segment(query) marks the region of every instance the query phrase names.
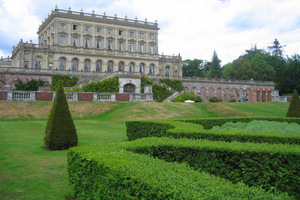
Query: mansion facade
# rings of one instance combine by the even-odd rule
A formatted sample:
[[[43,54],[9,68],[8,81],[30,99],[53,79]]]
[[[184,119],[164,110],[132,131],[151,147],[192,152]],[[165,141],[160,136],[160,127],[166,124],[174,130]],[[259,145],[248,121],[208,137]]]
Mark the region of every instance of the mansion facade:
[[[34,69],[35,71],[50,70],[79,72],[110,73],[115,72],[127,74],[134,73],[149,75],[156,75],[172,77],[182,77],[182,59],[180,55],[174,56],[159,55],[158,50],[158,24],[146,21],[141,21],[124,18],[106,16],[106,14],[100,15],[94,13],[86,13],[67,10],[61,10],[56,7],[40,26],[37,33],[39,42],[36,44],[20,41],[18,45],[13,49],[12,56],[12,68]]]

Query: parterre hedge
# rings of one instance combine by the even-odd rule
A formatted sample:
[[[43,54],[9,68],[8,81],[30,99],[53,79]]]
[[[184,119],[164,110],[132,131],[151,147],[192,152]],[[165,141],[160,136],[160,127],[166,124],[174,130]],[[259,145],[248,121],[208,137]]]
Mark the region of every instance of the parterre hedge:
[[[242,182],[250,186],[259,186],[268,191],[275,191],[288,192],[291,196],[293,195],[296,199],[300,198],[299,190],[300,186],[300,145],[272,144],[263,143],[265,144],[246,143],[232,142],[232,143],[203,140],[176,139],[158,138],[152,138],[150,144],[145,143],[140,147],[135,146],[131,150],[138,153],[142,153],[171,162],[186,163],[196,170],[204,171],[229,180],[234,183]],[[140,140],[135,143],[140,143]]]
[[[167,162],[153,157],[161,157],[161,152],[168,157],[176,156],[179,158],[190,153],[204,150],[203,156],[213,165],[217,163],[211,153],[204,153],[211,151],[218,151],[232,155],[230,159],[239,161],[237,154],[241,149],[244,154],[252,153],[257,154],[266,160],[267,164],[270,164],[269,159],[265,154],[269,147],[261,147],[257,149],[256,146],[250,146],[243,150],[243,146],[232,145],[222,142],[216,142],[197,140],[161,138],[145,138],[129,142],[107,144],[83,147],[71,148],[68,153],[68,171],[70,183],[74,189],[76,199],[167,199],[256,199],[293,199],[285,193],[271,192],[267,192],[258,187],[249,187],[244,184],[239,182],[234,184],[227,180],[207,173],[208,172],[194,170],[194,166],[190,167],[185,163]],[[281,183],[291,191],[297,184],[293,187],[289,185],[290,181],[297,181],[297,177],[289,177],[297,165],[292,165],[292,162],[299,160],[299,148],[295,149],[291,148],[289,144],[282,147],[274,149],[273,153],[285,156],[277,160],[279,163],[287,155],[293,154],[286,161],[292,161],[289,165],[279,171],[286,173],[285,169],[290,170],[288,175],[278,173],[279,176],[283,176]],[[234,167],[229,166],[220,170],[226,174],[226,168],[233,175],[237,174],[238,170],[231,171]],[[246,163],[252,161],[250,156],[246,157],[250,159],[244,159]],[[222,162],[214,167],[216,168],[223,166]],[[254,166],[254,168],[260,171],[259,166]],[[188,157],[197,159],[196,155]],[[175,152],[165,152],[169,149]],[[285,177],[290,179],[286,182]],[[188,152],[183,152],[185,148]],[[275,166],[280,166],[280,164],[275,164]],[[253,180],[250,175],[249,180]],[[139,152],[144,154],[134,153]]]
[[[206,139],[214,141],[225,141],[230,142],[234,141],[245,142],[250,142],[261,143],[265,142],[269,143],[296,144],[300,144],[300,135],[295,134],[291,133],[268,133],[246,132],[231,131],[215,130],[209,130],[204,128],[211,128],[214,126],[220,126],[227,122],[249,122],[253,120],[260,120],[277,121],[293,123],[300,123],[300,119],[296,118],[228,118],[218,118],[214,119],[194,119],[174,121],[170,120],[158,120],[136,121],[126,121],[127,135],[130,140],[134,140],[138,138],[147,137],[168,137],[179,138],[202,139]]]
[[[84,147],[71,148],[68,153],[68,169],[69,179],[77,199],[300,199],[299,189],[300,185],[300,138],[297,134],[259,133],[209,130],[214,126],[220,126],[227,122],[249,122],[253,120],[263,120],[296,123],[300,124],[300,118],[218,118],[214,119],[159,120],[131,121],[126,121],[127,135],[130,142],[114,143]]]

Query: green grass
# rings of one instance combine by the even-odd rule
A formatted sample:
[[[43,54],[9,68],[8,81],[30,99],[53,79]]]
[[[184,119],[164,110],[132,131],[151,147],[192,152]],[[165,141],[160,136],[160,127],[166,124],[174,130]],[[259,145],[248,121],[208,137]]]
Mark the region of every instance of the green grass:
[[[0,114],[0,199],[35,199],[60,200],[72,195],[70,186],[69,188],[66,167],[66,155],[67,151],[46,151],[42,148],[46,122],[46,115],[37,115],[36,113],[45,112],[45,108],[49,109],[50,102],[31,102],[28,106],[35,106],[35,109],[28,109],[27,113],[23,113],[22,116],[38,116],[34,119],[23,120],[14,109],[16,119],[22,120],[8,120],[5,113]],[[202,103],[196,104],[174,103],[115,103],[107,112],[91,117],[87,114],[75,116],[75,125],[78,133],[79,141],[79,146],[115,142],[119,142],[127,140],[125,122],[126,120],[143,119],[195,118],[205,118],[223,116],[249,116],[284,117],[288,108],[289,103]],[[0,102],[0,108],[6,108],[6,113],[10,106],[15,107],[18,102]],[[111,104],[91,103],[80,103],[81,107],[93,105],[98,106]],[[79,103],[69,103],[76,105]],[[80,110],[74,113],[80,113]]]
[[[279,122],[273,121],[263,121],[253,120],[252,122],[246,123],[236,122],[238,123],[228,122],[226,123],[221,126],[216,126],[211,129],[214,130],[220,130],[231,131],[252,132],[261,132],[276,133],[280,134],[285,133],[300,134],[300,125],[296,123]]]

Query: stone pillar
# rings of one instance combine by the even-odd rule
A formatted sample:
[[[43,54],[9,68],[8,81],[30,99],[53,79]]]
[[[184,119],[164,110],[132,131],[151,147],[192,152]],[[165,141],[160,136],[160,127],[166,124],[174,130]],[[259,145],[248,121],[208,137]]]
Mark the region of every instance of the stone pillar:
[[[95,48],[96,46],[95,47],[96,42],[95,37],[96,27],[94,26],[92,26],[92,38],[91,42],[92,42],[91,48]]]
[[[104,39],[103,44],[103,49],[107,49],[108,48],[107,45],[107,41],[106,37],[107,33],[107,29],[108,28],[104,27],[103,26],[104,37],[103,41]]]
[[[84,39],[83,35],[84,27],[83,25],[80,25],[80,42],[79,47],[83,47],[84,49]]]
[[[12,94],[13,93],[12,90],[8,90],[10,91],[7,91],[7,101],[13,101]]]
[[[71,36],[72,25],[70,22],[68,25],[68,39],[67,44],[68,46],[72,46],[72,34]]]
[[[114,33],[115,37],[114,36],[115,40],[115,44],[113,50],[118,50],[118,38],[117,40],[118,34],[118,29],[115,29],[115,35]]]

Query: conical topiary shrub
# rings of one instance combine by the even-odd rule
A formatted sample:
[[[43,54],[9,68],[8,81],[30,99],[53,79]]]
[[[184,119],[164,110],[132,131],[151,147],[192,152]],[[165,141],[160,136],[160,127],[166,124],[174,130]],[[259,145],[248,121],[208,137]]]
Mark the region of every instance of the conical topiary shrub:
[[[300,101],[298,93],[296,89],[295,88],[293,94],[290,105],[289,106],[288,113],[287,111],[286,117],[300,117]]]
[[[77,146],[78,142],[78,138],[73,120],[70,113],[68,104],[64,90],[61,83],[56,91],[56,95],[49,115],[46,127],[46,133],[44,138],[44,142],[48,149],[53,150],[60,150],[69,149],[70,147]]]

